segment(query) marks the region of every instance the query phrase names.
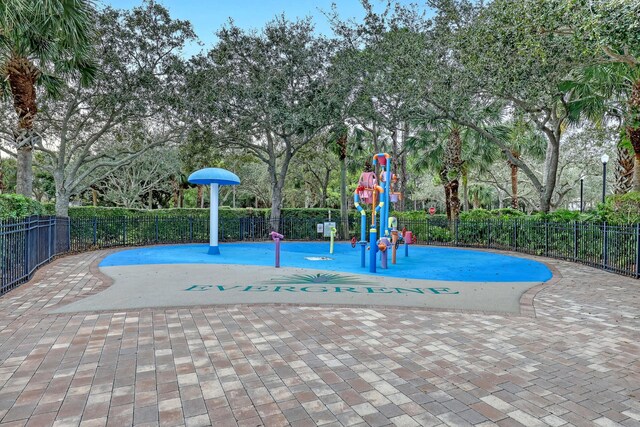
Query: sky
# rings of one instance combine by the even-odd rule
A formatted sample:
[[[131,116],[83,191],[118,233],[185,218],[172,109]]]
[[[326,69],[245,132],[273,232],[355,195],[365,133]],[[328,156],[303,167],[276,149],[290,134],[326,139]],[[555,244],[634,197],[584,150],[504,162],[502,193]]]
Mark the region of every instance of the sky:
[[[169,9],[173,17],[190,21],[201,42],[207,47],[212,45],[216,42],[215,32],[232,17],[236,25],[245,29],[256,29],[263,28],[264,24],[283,12],[289,19],[302,18],[309,16],[313,16],[317,32],[327,35],[331,35],[331,28],[323,12],[330,12],[332,3],[336,3],[341,18],[362,18],[364,14],[360,0],[159,0],[160,3]],[[140,5],[143,0],[102,0],[101,3],[118,8],[128,9]],[[185,50],[185,55],[190,56],[198,52],[202,47],[192,43]],[[378,10],[383,10],[387,1],[371,0]],[[416,0],[397,0],[402,4],[408,4]]]

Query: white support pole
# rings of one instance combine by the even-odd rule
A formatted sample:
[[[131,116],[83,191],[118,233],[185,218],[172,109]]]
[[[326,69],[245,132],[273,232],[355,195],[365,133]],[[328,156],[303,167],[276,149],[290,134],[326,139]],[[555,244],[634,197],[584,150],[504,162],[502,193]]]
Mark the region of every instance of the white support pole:
[[[218,245],[218,207],[219,183],[212,183],[210,193],[210,247],[208,253],[211,254],[218,254],[220,253]]]

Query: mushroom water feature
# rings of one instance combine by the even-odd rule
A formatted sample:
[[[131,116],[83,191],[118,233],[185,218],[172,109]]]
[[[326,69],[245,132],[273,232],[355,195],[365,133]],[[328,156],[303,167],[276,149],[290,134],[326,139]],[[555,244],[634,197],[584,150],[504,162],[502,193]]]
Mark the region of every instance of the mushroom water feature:
[[[208,253],[214,255],[220,255],[218,243],[218,221],[219,185],[236,185],[240,184],[240,180],[238,176],[227,170],[220,168],[204,168],[194,172],[189,176],[188,181],[193,184],[210,185],[210,244]]]

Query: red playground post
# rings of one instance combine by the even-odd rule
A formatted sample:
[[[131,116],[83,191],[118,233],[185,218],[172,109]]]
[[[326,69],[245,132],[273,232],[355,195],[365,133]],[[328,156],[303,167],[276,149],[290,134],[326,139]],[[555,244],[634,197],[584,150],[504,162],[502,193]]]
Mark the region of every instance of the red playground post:
[[[280,240],[284,238],[284,236],[274,231],[273,230],[270,234],[275,243],[275,268],[279,268],[280,266]]]

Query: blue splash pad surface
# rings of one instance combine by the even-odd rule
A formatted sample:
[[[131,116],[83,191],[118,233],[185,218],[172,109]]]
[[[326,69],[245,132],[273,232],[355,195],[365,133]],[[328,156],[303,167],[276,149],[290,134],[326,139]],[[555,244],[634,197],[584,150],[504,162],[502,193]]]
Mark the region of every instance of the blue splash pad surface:
[[[542,263],[527,259],[479,251],[438,247],[410,246],[409,257],[404,257],[404,247],[398,249],[397,264],[392,266],[389,252],[389,268],[385,270],[379,268],[380,263],[378,258],[376,275],[412,279],[477,282],[544,282],[552,277],[551,271]],[[109,255],[100,263],[100,267],[165,264],[228,264],[273,266],[275,262],[275,254],[274,243],[227,243],[220,245],[220,255],[209,255],[207,244],[193,244],[166,246],[156,246],[125,250]],[[281,242],[281,266],[304,268],[369,275],[369,251],[366,255],[367,268],[360,268],[360,247],[352,248],[349,243],[335,243],[334,254],[329,254],[329,244],[321,242]],[[331,257],[331,260],[310,260],[305,257]]]

